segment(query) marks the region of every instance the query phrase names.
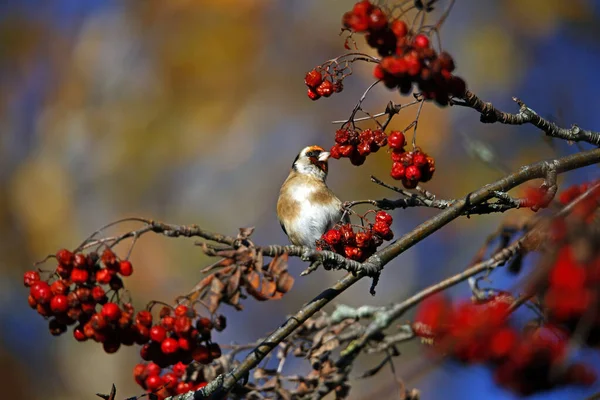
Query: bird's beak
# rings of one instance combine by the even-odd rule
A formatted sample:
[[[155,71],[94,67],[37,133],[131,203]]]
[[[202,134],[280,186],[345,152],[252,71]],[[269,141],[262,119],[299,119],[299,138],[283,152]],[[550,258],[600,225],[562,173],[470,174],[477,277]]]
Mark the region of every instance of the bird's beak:
[[[330,156],[330,152],[326,152],[324,151],[319,154],[318,160],[322,162],[323,162],[327,161]]]

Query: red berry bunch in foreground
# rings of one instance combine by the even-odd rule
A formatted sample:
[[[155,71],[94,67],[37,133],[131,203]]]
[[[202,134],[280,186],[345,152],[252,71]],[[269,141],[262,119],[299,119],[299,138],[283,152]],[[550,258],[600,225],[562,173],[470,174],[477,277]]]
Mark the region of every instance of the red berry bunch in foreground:
[[[391,240],[394,234],[390,228],[393,220],[391,216],[384,211],[378,211],[375,216],[375,223],[370,223],[364,227],[359,227],[357,232],[354,231],[354,227],[350,224],[345,224],[325,232],[317,243],[318,249],[325,250],[330,250],[342,255],[346,258],[362,262],[374,253],[384,240]]]
[[[316,100],[322,97],[328,97],[335,93],[340,93],[343,89],[342,79],[339,79],[329,73],[318,68],[315,68],[307,73],[305,77],[305,83],[308,87],[308,97],[312,100]]]
[[[100,258],[96,252],[87,254],[79,253],[74,254],[63,248],[55,255],[58,263],[54,274],[47,280],[42,280],[38,271],[29,271],[24,274],[24,285],[30,288],[28,301],[31,307],[41,315],[49,320],[49,328],[52,335],[59,335],[66,332],[68,326],[77,324],[72,333],[77,341],[84,341],[90,338],[103,344],[105,351],[109,353],[115,352],[121,344],[130,345],[136,342],[143,342],[144,339],[132,324],[133,307],[129,304],[122,305],[108,301],[108,295],[111,291],[115,294],[123,288],[123,282],[121,278],[130,276],[133,272],[132,264],[127,260],[119,260],[111,249],[106,249]]]
[[[393,131],[388,138],[388,143],[391,150],[391,157],[393,162],[390,174],[392,178],[402,181],[404,187],[408,189],[415,188],[419,182],[426,182],[431,179],[435,170],[435,160],[419,149],[408,152],[403,148],[406,144],[405,135],[399,131]]]
[[[373,130],[369,129],[361,130],[363,131],[344,128],[336,131],[335,140],[336,144],[330,149],[331,157],[338,159],[344,157],[349,158],[352,164],[358,166],[363,164],[370,153],[374,153],[387,144],[387,136],[381,129]]]
[[[480,304],[465,302],[455,307],[442,297],[432,297],[422,303],[415,317],[413,328],[415,335],[434,340],[436,350],[442,354],[449,355],[465,363],[486,363],[494,370],[497,383],[520,394],[526,395],[564,385],[571,384],[590,385],[595,382],[596,377],[593,371],[583,364],[577,363],[568,366],[564,365],[568,339],[561,331],[553,327],[539,327],[520,332],[508,324],[509,306],[515,300],[507,293],[501,293]]]
[[[224,329],[225,321],[224,317],[220,317],[216,324],[209,318],[199,316],[194,309],[184,305],[179,305],[173,310],[169,307],[164,307],[160,313],[160,319],[156,324],[152,325],[152,317],[149,311],[143,311],[138,314],[136,321],[148,329],[150,341],[143,346],[140,352],[142,359],[154,362],[164,368],[180,362],[188,364],[193,360],[206,365],[222,355],[218,344],[211,342],[211,331],[216,328],[220,330]]]
[[[207,381],[201,372],[199,373],[191,374],[187,366],[180,362],[165,370],[155,363],[150,362],[148,363],[141,363],[135,366],[133,371],[134,377],[137,383],[150,393],[155,393],[159,400],[162,400],[167,397],[176,395],[186,393],[192,390],[197,390],[207,385]]]
[[[430,39],[426,34],[413,32],[404,21],[392,18],[383,10],[367,0],[363,0],[355,4],[353,9],[345,14],[342,21],[345,28],[355,32],[366,33],[367,43],[378,51],[383,58],[374,70],[375,78],[383,80],[386,86],[390,88],[399,88],[402,94],[409,94],[412,90],[413,84],[416,84],[426,100],[434,100],[441,106],[448,105],[450,96],[462,96],[466,90],[466,85],[463,79],[452,75],[455,68],[454,59],[446,52],[437,53],[431,46]]]
[[[218,344],[211,341],[211,332],[214,328],[219,331],[225,329],[226,321],[224,317],[220,316],[214,321],[206,317],[200,317],[193,308],[180,304],[174,310],[169,307],[163,307],[160,312],[160,320],[156,323],[152,324],[152,314],[145,310],[140,312],[136,317],[136,324],[143,326],[148,334],[150,341],[142,346],[140,353],[143,360],[151,362],[144,369],[138,365],[134,370],[136,381],[146,390],[153,392],[166,383],[167,396],[186,392],[204,383],[196,380],[196,384],[182,379],[183,374],[181,369],[185,370],[185,366],[195,361],[201,364],[208,364],[221,356],[221,350]],[[160,376],[161,369],[169,367],[173,366],[172,371]],[[158,372],[154,373],[157,368]]]

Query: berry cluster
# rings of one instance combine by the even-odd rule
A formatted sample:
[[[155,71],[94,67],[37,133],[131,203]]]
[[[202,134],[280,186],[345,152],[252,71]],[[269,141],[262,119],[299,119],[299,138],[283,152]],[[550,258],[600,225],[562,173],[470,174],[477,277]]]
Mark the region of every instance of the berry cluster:
[[[355,232],[351,224],[345,224],[325,232],[317,243],[318,249],[333,251],[350,259],[362,262],[375,253],[377,247],[381,245],[384,240],[391,240],[393,237],[391,226],[393,220],[391,216],[384,211],[378,211],[375,216],[375,223],[369,223],[367,227],[361,226],[359,231]]]
[[[156,324],[152,325],[152,314],[148,311],[141,311],[136,318],[136,323],[147,328],[150,341],[142,346],[140,354],[145,361],[152,361],[164,368],[181,362],[187,365],[193,360],[206,365],[222,355],[218,344],[211,342],[211,330],[216,329],[220,331],[225,328],[225,319],[221,316],[214,322],[208,318],[199,316],[193,308],[181,304],[176,307],[174,311],[169,307],[163,307],[160,312],[160,319]]]
[[[127,260],[119,260],[112,250],[106,249],[100,258],[96,252],[88,254],[74,253],[62,248],[56,255],[58,263],[54,274],[47,280],[42,280],[38,271],[29,271],[24,274],[24,284],[31,289],[28,300],[31,307],[44,317],[49,319],[49,328],[52,335],[59,335],[67,331],[67,326],[77,324],[72,333],[77,341],[84,341],[90,338],[102,343],[107,354],[115,352],[121,344],[130,345],[136,342],[143,342],[144,338],[132,323],[133,307],[129,304],[120,305],[109,301],[107,294],[112,291],[115,297],[123,286],[122,277],[129,277],[133,272],[132,263]]]
[[[328,97],[335,93],[340,93],[343,89],[343,85],[342,80],[325,71],[323,71],[318,67],[306,73],[305,79],[305,83],[308,87],[308,97],[312,100],[316,100],[322,97]]]
[[[197,390],[207,385],[207,382],[202,374],[190,374],[186,365],[180,362],[167,369],[162,368],[157,364],[153,362],[136,364],[133,371],[135,381],[146,390],[150,393],[155,393],[158,400],[162,400],[168,397],[186,393],[192,390]]]
[[[497,383],[518,393],[525,395],[563,385],[571,384],[590,385],[594,383],[596,377],[593,371],[583,364],[575,363],[563,369],[564,358],[568,344],[568,337],[554,327],[537,327],[521,332],[508,325],[507,319],[513,299],[509,294],[501,293],[477,304],[466,302],[454,307],[443,297],[432,297],[421,304],[413,324],[415,335],[434,340],[436,350],[466,363],[486,363],[494,369]]]
[[[388,138],[388,143],[391,150],[391,156],[393,163],[390,175],[397,180],[401,180],[405,188],[410,189],[415,188],[419,182],[426,182],[431,179],[435,170],[435,160],[419,149],[414,150],[409,152],[405,151],[404,147],[406,143],[405,135],[399,131],[392,131]]]
[[[450,96],[462,96],[466,90],[466,85],[463,79],[452,75],[455,68],[454,59],[446,52],[437,53],[431,46],[429,37],[425,34],[413,32],[403,20],[391,20],[384,11],[367,0],[363,0],[355,4],[352,10],[343,15],[343,23],[344,27],[354,32],[366,33],[367,43],[378,51],[383,58],[374,70],[375,78],[382,80],[388,88],[399,88],[402,94],[409,94],[416,83],[425,100],[434,100],[441,106],[448,105]]]
[[[331,157],[338,159],[342,157],[349,158],[352,164],[358,166],[363,164],[370,153],[374,153],[386,145],[388,140],[386,134],[380,129],[374,130],[368,129],[362,130],[354,130],[343,128],[336,131],[335,138],[336,144],[330,149]]]

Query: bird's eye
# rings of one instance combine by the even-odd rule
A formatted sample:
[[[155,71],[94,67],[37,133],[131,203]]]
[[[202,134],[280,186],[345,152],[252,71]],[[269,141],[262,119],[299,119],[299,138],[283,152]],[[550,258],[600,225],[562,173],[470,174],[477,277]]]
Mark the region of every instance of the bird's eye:
[[[318,156],[318,152],[316,151],[310,151],[306,153],[306,156],[309,157],[314,157]]]

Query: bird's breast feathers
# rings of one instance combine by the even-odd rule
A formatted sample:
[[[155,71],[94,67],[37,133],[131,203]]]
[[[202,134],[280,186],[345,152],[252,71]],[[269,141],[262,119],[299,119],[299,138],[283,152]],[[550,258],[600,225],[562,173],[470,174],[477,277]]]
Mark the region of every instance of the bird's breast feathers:
[[[316,181],[300,176],[295,176],[299,179],[289,179],[282,187],[277,207],[278,217],[291,242],[296,245],[315,246],[315,241],[328,229],[338,222],[342,214],[341,202],[327,187],[323,182]]]

